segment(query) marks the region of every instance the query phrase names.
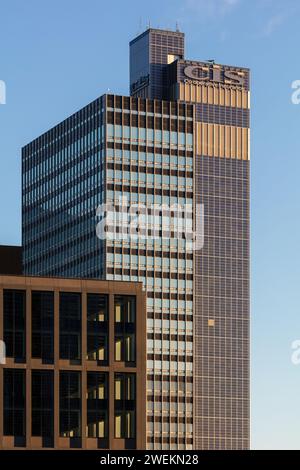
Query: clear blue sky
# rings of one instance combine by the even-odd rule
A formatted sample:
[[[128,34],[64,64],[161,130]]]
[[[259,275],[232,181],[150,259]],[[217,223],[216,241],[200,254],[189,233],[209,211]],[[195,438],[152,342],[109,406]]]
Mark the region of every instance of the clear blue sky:
[[[300,78],[298,45],[300,41],[299,17],[300,3],[296,0],[111,0],[107,2],[100,0],[0,0],[0,80],[5,80],[7,87],[7,105],[0,105],[0,213],[1,219],[0,244],[20,244],[20,150],[22,146],[59,121],[110,89],[113,93],[128,94],[128,42],[150,22],[153,27],[174,28],[177,21],[181,30],[186,33],[187,57],[197,59],[215,58],[217,62],[236,65],[249,66],[252,71],[252,448],[300,448],[300,368],[291,363],[291,341],[300,338],[300,253],[299,249],[300,157],[300,105],[296,106],[291,103],[291,82]]]

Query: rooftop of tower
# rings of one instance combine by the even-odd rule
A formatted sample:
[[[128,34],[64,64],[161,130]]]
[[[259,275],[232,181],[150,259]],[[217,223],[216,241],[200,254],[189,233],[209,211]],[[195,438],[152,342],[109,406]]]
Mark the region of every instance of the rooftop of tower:
[[[173,30],[168,29],[150,28],[152,27],[148,28],[143,32],[139,34],[133,39],[131,40],[129,44],[131,45],[135,43],[138,40],[145,36],[151,32],[159,33],[163,35],[182,37],[186,36],[185,35],[185,33],[181,32],[178,30],[173,31]]]

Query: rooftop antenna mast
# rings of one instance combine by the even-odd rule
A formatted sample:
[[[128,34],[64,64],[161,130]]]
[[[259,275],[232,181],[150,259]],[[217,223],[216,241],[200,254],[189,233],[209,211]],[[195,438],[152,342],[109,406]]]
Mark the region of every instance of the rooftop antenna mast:
[[[178,21],[176,21],[176,32],[180,32]]]

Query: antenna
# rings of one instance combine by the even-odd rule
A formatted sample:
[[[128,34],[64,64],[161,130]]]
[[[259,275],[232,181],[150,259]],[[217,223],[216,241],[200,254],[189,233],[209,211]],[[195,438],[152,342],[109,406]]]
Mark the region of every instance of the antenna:
[[[176,21],[176,32],[180,32],[178,21]]]

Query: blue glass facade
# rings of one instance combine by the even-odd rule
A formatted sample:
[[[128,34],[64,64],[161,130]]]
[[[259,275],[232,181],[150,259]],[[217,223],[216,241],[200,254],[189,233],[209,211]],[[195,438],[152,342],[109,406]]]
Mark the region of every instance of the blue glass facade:
[[[103,257],[103,247],[95,242],[95,209],[104,199],[104,161],[105,151],[104,100],[100,98],[49,131],[22,149],[23,225],[24,266],[26,274],[58,275],[68,277],[102,277],[104,273]]]

